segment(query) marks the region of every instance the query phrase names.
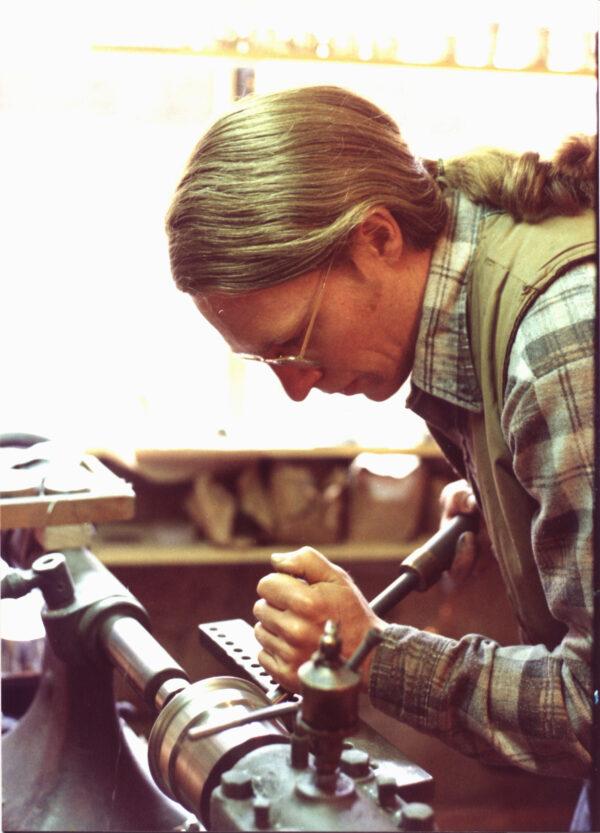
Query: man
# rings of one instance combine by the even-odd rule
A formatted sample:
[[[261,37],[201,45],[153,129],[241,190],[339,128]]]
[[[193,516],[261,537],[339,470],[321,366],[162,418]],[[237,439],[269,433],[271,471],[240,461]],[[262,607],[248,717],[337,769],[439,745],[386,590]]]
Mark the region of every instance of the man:
[[[507,763],[540,773],[582,778],[589,772],[591,757],[591,681],[593,418],[593,360],[595,293],[595,220],[588,208],[594,201],[594,143],[575,138],[551,162],[494,151],[437,164],[412,157],[393,121],[367,101],[338,88],[310,88],[251,99],[217,122],[199,142],[176,194],[167,222],[173,277],[234,350],[271,365],[291,399],[302,400],[312,388],[385,400],[411,375],[409,406],[424,418],[448,459],[470,485],[447,508],[452,515],[464,500],[475,500],[485,519],[515,613],[523,632],[523,644],[504,647],[476,634],[454,641],[404,625],[389,626],[374,614],[347,574],[310,548],[272,559],[277,571],[260,581],[256,632],[265,669],[288,687],[297,687],[297,668],[314,650],[326,619],[338,620],[346,653],[351,653],[369,626],[383,630],[384,639],[362,671],[374,705],[488,763]]]

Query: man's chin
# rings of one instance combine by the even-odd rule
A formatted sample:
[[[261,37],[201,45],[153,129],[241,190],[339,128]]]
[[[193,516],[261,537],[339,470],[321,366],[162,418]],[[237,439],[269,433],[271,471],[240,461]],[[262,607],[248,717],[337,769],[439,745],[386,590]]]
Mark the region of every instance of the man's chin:
[[[386,382],[382,380],[375,380],[372,385],[365,385],[363,392],[366,397],[372,401],[385,401],[397,393],[401,385],[395,382]]]
[[[365,392],[365,396],[370,400],[379,402],[384,401],[391,397],[396,391],[391,392]]]
[[[338,393],[347,396],[363,395],[373,401],[383,401],[394,395],[400,389],[400,383],[396,380],[389,380],[377,375],[363,374],[357,378]]]

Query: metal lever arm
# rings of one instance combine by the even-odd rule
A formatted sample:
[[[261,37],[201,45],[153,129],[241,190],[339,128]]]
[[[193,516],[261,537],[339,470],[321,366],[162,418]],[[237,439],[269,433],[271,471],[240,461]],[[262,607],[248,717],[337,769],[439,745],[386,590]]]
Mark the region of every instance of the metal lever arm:
[[[293,702],[279,703],[255,709],[241,716],[225,720],[221,723],[212,725],[207,727],[199,726],[190,728],[187,733],[190,740],[199,740],[230,729],[250,723],[265,720],[271,720],[290,715],[296,713],[300,707],[301,703],[299,698]]]
[[[447,526],[437,532],[421,547],[416,550],[401,563],[399,577],[370,602],[371,609],[380,616],[386,614],[400,601],[413,590],[424,591],[439,579],[441,573],[449,568],[454,557],[457,540],[464,532],[477,530],[479,522],[478,514],[457,515]]]

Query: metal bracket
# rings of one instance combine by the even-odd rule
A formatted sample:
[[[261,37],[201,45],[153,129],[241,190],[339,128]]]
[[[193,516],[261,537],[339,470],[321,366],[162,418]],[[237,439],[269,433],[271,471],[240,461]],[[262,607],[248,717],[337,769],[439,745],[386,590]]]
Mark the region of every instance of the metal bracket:
[[[250,625],[242,619],[232,619],[199,625],[200,641],[230,672],[251,680],[263,690],[271,703],[281,702],[285,697],[292,698],[292,702],[302,700],[298,695],[291,695],[279,686],[261,666],[257,659],[260,646]],[[393,772],[399,794],[404,801],[432,802],[435,784],[431,775],[405,757],[398,749],[365,721],[360,719],[358,732],[348,739],[348,744],[367,752],[373,760],[378,761],[378,773]]]

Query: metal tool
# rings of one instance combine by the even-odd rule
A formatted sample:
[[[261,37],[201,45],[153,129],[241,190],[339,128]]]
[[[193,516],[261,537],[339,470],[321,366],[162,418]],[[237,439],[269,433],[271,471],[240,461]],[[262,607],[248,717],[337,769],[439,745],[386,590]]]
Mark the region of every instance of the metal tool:
[[[432,586],[451,565],[454,558],[457,541],[463,533],[477,531],[480,517],[476,514],[461,514],[452,519],[446,526],[438,531],[424,544],[403,560],[400,566],[398,578],[373,599],[370,603],[371,609],[380,616],[390,612],[406,595],[414,590],[422,592]]]

